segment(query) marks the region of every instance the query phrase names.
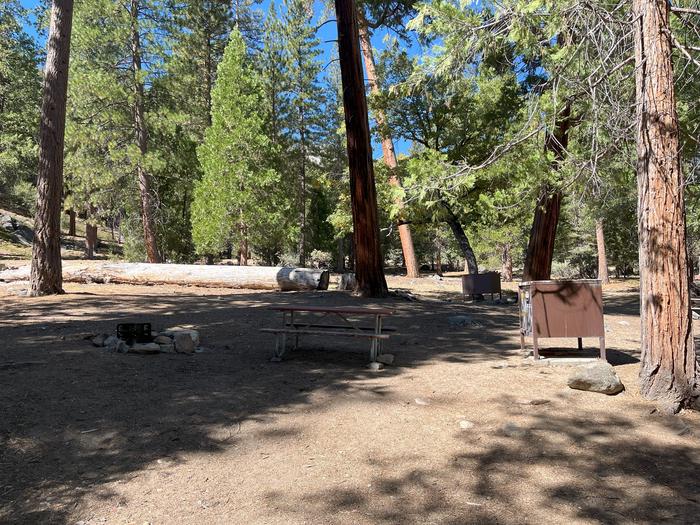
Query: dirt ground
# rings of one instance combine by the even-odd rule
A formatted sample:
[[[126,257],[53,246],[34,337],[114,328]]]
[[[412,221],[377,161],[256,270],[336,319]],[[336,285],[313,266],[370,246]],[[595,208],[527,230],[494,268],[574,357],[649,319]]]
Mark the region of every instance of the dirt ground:
[[[458,280],[391,278],[389,287],[414,291],[419,301],[395,297],[367,302],[343,292],[281,293],[189,288],[70,284],[62,297],[28,298],[16,295],[22,284],[0,286],[0,523],[233,524],[506,523],[700,523],[700,413],[687,412],[675,417],[665,416],[640,397],[637,385],[639,333],[636,282],[615,283],[605,290],[607,347],[627,391],[613,397],[568,389],[566,381],[572,367],[532,364],[519,351],[517,306],[486,301],[467,305],[458,297]],[[281,363],[269,362],[274,338],[258,329],[280,324],[279,316],[266,307],[279,304],[372,305],[392,307],[397,313],[387,324],[399,329],[384,350],[396,355],[396,364],[376,373],[366,368],[368,354],[365,341],[308,339]],[[188,324],[200,329],[205,352],[191,356],[111,354],[85,340],[86,335],[113,331],[118,321],[150,321],[157,328]],[[452,327],[447,319],[465,313],[474,321],[467,326]],[[546,341],[543,346],[576,347],[576,340]]]

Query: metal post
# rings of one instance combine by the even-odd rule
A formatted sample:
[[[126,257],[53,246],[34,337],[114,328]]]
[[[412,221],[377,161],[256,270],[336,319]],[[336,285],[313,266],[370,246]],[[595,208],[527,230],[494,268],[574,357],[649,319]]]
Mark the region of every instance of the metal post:
[[[601,336],[600,338],[599,336],[600,350],[600,356],[602,360],[607,360],[606,353],[605,341],[605,337]]]

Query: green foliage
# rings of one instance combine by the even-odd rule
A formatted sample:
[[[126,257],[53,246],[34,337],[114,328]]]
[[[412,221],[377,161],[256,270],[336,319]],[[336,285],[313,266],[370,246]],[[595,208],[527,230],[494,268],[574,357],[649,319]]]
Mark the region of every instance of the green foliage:
[[[39,51],[30,37],[23,29],[26,13],[17,1],[7,0],[0,4],[0,194],[13,205],[29,209],[34,205],[35,196],[27,188],[36,176],[37,164],[37,138],[39,118],[40,90]]]
[[[255,245],[265,244],[273,224],[283,222],[284,203],[275,202],[274,198],[279,192],[280,176],[266,161],[272,145],[264,131],[264,116],[259,113],[262,106],[261,83],[258,72],[250,66],[242,36],[234,29],[218,69],[217,81],[212,94],[212,126],[206,130],[204,142],[197,151],[204,177],[196,184],[192,209],[193,238],[198,254],[215,254],[224,250],[228,242],[239,243],[249,240]]]

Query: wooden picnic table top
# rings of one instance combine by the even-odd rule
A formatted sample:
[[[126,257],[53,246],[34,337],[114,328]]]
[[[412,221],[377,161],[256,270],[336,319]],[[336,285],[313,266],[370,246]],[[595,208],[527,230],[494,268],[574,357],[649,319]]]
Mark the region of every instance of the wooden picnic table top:
[[[331,306],[309,306],[286,305],[282,306],[273,306],[268,309],[278,311],[301,312],[334,313],[345,314],[370,315],[393,315],[393,311],[388,309],[382,308],[343,307]]]

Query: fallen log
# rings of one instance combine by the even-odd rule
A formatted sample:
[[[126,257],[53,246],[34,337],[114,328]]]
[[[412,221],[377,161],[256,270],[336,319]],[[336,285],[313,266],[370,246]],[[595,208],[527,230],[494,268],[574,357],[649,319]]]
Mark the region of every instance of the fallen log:
[[[162,285],[166,284],[232,288],[292,291],[313,290],[327,290],[329,281],[329,272],[325,270],[301,268],[241,266],[129,263],[88,263],[72,261],[63,261],[63,281],[70,282],[105,283],[151,285]],[[28,280],[30,275],[29,265],[16,269],[0,271],[0,281],[10,282]]]

